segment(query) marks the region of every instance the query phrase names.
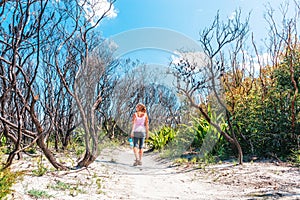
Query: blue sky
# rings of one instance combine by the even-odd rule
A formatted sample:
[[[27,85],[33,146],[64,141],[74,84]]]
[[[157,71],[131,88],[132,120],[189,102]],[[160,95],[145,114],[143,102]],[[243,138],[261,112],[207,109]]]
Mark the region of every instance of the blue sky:
[[[265,37],[267,33],[267,24],[263,17],[266,11],[265,7],[270,1],[272,7],[279,13],[278,9],[283,2],[288,0],[204,0],[117,0],[114,6],[117,13],[116,17],[104,20],[100,26],[102,34],[105,38],[113,38],[117,35],[123,35],[122,41],[120,41],[120,48],[127,48],[134,51],[128,53],[128,57],[140,59],[141,61],[152,62],[152,64],[159,64],[166,65],[170,56],[166,51],[171,51],[173,47],[165,48],[160,46],[155,49],[152,45],[157,45],[152,34],[144,35],[139,35],[135,30],[152,27],[158,29],[159,28],[175,32],[179,36],[183,36],[196,43],[199,38],[199,32],[204,28],[209,26],[213,22],[218,10],[222,20],[226,20],[233,14],[235,10],[241,8],[243,19],[251,12],[250,23],[250,31],[254,33],[255,40],[259,41]],[[173,40],[167,41],[170,43],[182,43],[178,37],[173,37]],[[167,37],[160,39],[159,42],[166,43]],[[140,41],[139,37],[151,40],[149,41]],[[149,49],[144,45],[150,45]],[[129,36],[124,33],[130,32]]]
[[[251,17],[250,25],[253,31],[257,34],[259,38],[263,37],[266,24],[263,18],[265,10],[265,5],[270,1],[273,8],[277,9],[284,0],[205,0],[128,0],[117,0],[115,4],[115,8],[117,11],[117,17],[105,21],[102,25],[101,29],[104,36],[106,37],[133,29],[147,27],[159,27],[174,30],[182,33],[196,40],[198,39],[200,30],[204,27],[208,26],[213,20],[218,10],[219,10],[221,16],[225,19],[233,13],[235,9],[241,8],[245,17],[250,11],[252,12]]]

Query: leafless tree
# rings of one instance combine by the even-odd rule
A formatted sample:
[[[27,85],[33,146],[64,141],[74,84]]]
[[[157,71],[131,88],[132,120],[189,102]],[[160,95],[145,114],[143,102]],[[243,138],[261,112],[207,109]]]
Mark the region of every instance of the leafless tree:
[[[111,57],[101,57],[101,63],[92,63],[92,53],[102,42],[98,34],[92,31],[104,19],[112,8],[114,1],[109,1],[102,15],[98,17],[96,11],[97,5],[90,5],[88,1],[61,1],[33,0],[31,1],[1,1],[0,46],[1,50],[0,61],[0,82],[1,86],[0,109],[1,130],[14,143],[14,148],[7,161],[6,168],[10,165],[15,155],[21,156],[20,152],[36,143],[56,169],[67,169],[62,164],[58,163],[45,143],[52,134],[61,137],[55,141],[58,147],[58,140],[62,140],[63,146],[66,146],[70,134],[74,129],[77,123],[77,109],[82,117],[80,122],[85,131],[86,152],[84,158],[78,163],[78,167],[87,166],[96,159],[98,147],[97,128],[95,118],[95,111],[102,100],[96,88],[104,72],[105,67],[112,64]],[[67,132],[63,137],[62,132]],[[109,49],[105,46],[101,47]]]
[[[176,91],[171,88],[157,82],[157,80],[163,77],[163,74],[157,74],[155,70],[149,69],[148,65],[137,60],[126,59],[120,61],[118,73],[120,77],[111,95],[110,94],[111,103],[109,113],[107,116],[111,116],[115,126],[118,130],[122,130],[122,136],[128,136],[131,129],[131,125],[132,115],[135,111],[135,105],[140,102],[144,103],[146,105],[150,121],[150,129],[153,130],[165,125],[176,126],[180,121],[178,114],[180,107],[179,100],[178,102]],[[110,130],[110,136],[114,138],[113,132]]]
[[[295,0],[294,0],[290,6],[289,2],[282,3],[279,9],[282,17],[281,22],[276,21],[274,14],[275,11],[270,4],[267,8],[267,13],[265,18],[269,25],[269,39],[267,44],[266,42],[266,46],[269,51],[270,63],[269,63],[274,69],[278,69],[283,59],[287,60],[289,71],[289,77],[294,91],[290,94],[291,104],[290,108],[291,118],[291,129],[295,140],[299,141],[299,136],[296,132],[297,112],[297,106],[296,108],[298,93],[299,95],[299,81],[297,78],[299,71],[299,64],[300,60],[299,53],[300,48],[299,45],[299,37],[298,32],[299,28],[300,8],[300,2]],[[260,56],[255,43],[253,42],[256,51],[256,55]],[[260,68],[264,68],[263,67],[260,63]],[[294,12],[290,10],[294,8]],[[263,79],[261,82],[265,82]],[[263,86],[265,88],[267,87]]]
[[[50,49],[43,49],[42,52],[43,55],[41,59],[43,64],[40,70],[40,77],[44,84],[40,84],[39,91],[41,98],[40,104],[42,109],[40,113],[47,113],[44,116],[44,123],[52,121],[54,124],[52,129],[46,137],[46,141],[53,141],[54,139],[55,148],[58,152],[59,148],[66,149],[69,144],[71,140],[71,134],[75,129],[77,125],[76,120],[76,113],[77,111],[74,105],[74,100],[71,95],[69,95],[65,89],[64,84],[60,80],[58,74],[52,68],[47,65],[51,60],[53,53]],[[69,76],[67,82],[71,85],[74,81],[74,77]]]
[[[105,67],[109,66],[112,61],[110,57],[105,61],[105,57],[101,57],[101,62],[98,67],[92,64],[92,53],[101,42],[98,37],[97,33],[93,33],[93,29],[104,19],[112,8],[114,1],[110,1],[108,6],[101,16],[96,17],[96,10],[93,10],[93,5],[86,11],[83,6],[89,5],[87,1],[75,1],[73,2],[69,2],[67,6],[63,7],[68,11],[62,10],[60,11],[62,17],[67,12],[68,23],[56,30],[60,33],[61,41],[56,47],[55,56],[55,67],[59,76],[68,92],[74,99],[80,114],[81,123],[84,130],[85,143],[86,149],[84,157],[78,162],[78,167],[86,167],[94,161],[98,154],[98,129],[95,112],[102,100],[101,93],[96,93],[97,86],[101,78],[105,71]],[[70,71],[75,74],[75,79],[73,85],[69,85],[64,75]]]
[[[200,43],[203,49],[204,53],[191,53],[181,52],[181,59],[171,63],[175,70],[175,75],[178,79],[177,87],[180,93],[184,94],[188,99],[192,107],[197,108],[205,119],[229,142],[235,146],[238,151],[239,156],[238,160],[241,165],[243,162],[243,155],[242,150],[235,133],[230,120],[231,114],[223,98],[224,92],[220,83],[220,78],[225,71],[226,64],[224,58],[224,52],[230,44],[235,44],[236,48],[232,55],[236,54],[240,51],[240,47],[244,40],[248,32],[248,17],[243,24],[241,17],[241,11],[237,10],[233,19],[228,19],[227,23],[223,23],[220,19],[219,12],[216,16],[211,26],[203,30],[200,34]],[[228,130],[223,131],[218,123],[218,122],[212,120],[208,114],[205,106],[208,102],[207,96],[214,96],[219,108],[224,111],[225,117],[229,126]]]
[[[54,12],[48,9],[49,1],[6,1],[1,2],[1,34],[0,38],[1,52],[0,60],[1,74],[1,102],[0,113],[1,127],[4,132],[6,137],[10,139],[14,144],[14,148],[7,160],[6,167],[10,166],[15,156],[34,144],[37,144],[54,167],[58,169],[67,169],[63,165],[57,162],[52,153],[47,147],[45,143],[45,136],[52,130],[53,124],[50,118],[44,125],[38,110],[40,109],[38,105],[40,98],[38,91],[38,74],[40,67],[40,55],[42,46],[46,43],[48,38],[52,36],[50,31],[45,38],[42,34],[44,30],[50,30],[50,25],[54,28],[57,24],[52,22]],[[28,143],[23,142],[26,137],[30,142]]]

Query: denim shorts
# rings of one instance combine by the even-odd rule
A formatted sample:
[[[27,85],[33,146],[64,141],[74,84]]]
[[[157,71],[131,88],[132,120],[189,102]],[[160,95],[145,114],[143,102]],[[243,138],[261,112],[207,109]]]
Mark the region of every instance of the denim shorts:
[[[144,132],[134,132],[133,145],[135,147],[139,147],[137,148],[142,149],[144,145],[145,139],[145,137],[146,133]]]

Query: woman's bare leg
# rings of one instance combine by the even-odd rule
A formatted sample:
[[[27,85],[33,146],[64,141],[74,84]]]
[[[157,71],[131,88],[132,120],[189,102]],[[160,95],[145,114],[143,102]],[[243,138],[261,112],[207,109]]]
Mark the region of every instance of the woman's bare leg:
[[[138,161],[139,165],[142,165],[143,149],[139,149],[139,163]]]
[[[133,150],[136,160],[138,160],[139,155],[138,154],[138,148],[136,147],[134,147]]]

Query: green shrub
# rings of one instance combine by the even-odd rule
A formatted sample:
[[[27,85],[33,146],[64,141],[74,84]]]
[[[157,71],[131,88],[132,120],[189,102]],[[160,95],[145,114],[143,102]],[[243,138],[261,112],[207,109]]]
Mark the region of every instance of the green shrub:
[[[161,156],[161,157],[170,159],[175,159],[179,157],[181,157],[181,155],[190,149],[191,143],[193,141],[194,137],[194,130],[193,132],[192,128],[188,127],[185,125],[180,125],[176,131],[176,135],[174,139],[170,142],[167,145],[164,149],[163,153],[159,155]]]
[[[48,170],[46,166],[45,168],[45,166],[42,162],[42,156],[40,156],[37,161],[38,167],[37,165],[37,169],[33,170],[32,173],[36,176],[43,176]]]
[[[17,179],[22,177],[23,176],[23,172],[10,172],[12,171],[8,168],[6,169],[1,169],[0,172],[0,199],[4,198],[7,195],[11,193],[11,187],[17,180]]]
[[[28,149],[27,152],[27,153],[32,154],[36,154],[37,153],[37,149],[32,147]]]
[[[7,141],[6,137],[3,135],[1,135],[0,140],[0,146],[5,146]]]
[[[226,155],[226,142],[222,135],[212,126],[210,125],[208,121],[201,117],[199,118],[193,118],[192,126],[186,126],[186,128],[190,131],[194,132],[194,139],[191,145],[192,150],[193,149],[199,150],[202,148],[206,146],[213,146],[213,148],[208,152],[204,152],[212,155],[206,155],[207,158],[213,155],[215,155],[221,157],[225,155]],[[225,131],[228,125],[224,122],[223,115],[221,114],[217,116],[215,112],[212,112],[210,108],[208,110],[208,114],[212,120],[212,121],[220,123],[219,124],[219,125],[223,131]]]
[[[45,191],[33,189],[28,191],[28,195],[29,195],[34,198],[38,199],[45,198],[50,198],[54,196],[50,195]]]
[[[11,150],[10,149],[7,145],[7,138],[3,135],[0,134],[0,154],[1,152],[5,154],[9,154]]]
[[[65,191],[69,192],[69,195],[75,197],[73,196],[77,196],[80,193],[84,194],[85,192],[86,194],[86,191],[82,189],[81,188],[81,187],[85,187],[86,185],[82,183],[79,183],[79,182],[75,184],[66,183],[61,181],[57,180],[55,185],[49,185],[48,187],[57,191]]]
[[[150,134],[149,140],[147,142],[152,149],[157,150],[162,150],[166,145],[167,144],[174,139],[177,133],[175,130],[170,127],[167,127],[165,126],[163,127],[157,131],[153,132],[155,133]]]
[[[292,152],[289,158],[293,163],[300,166],[300,150],[292,150]]]
[[[50,187],[53,189],[56,190],[64,191],[72,189],[72,186],[71,185],[58,180],[56,183],[56,185]]]
[[[174,162],[176,164],[180,165],[185,164],[189,162],[188,159],[184,158],[177,158],[179,159],[175,159]]]

